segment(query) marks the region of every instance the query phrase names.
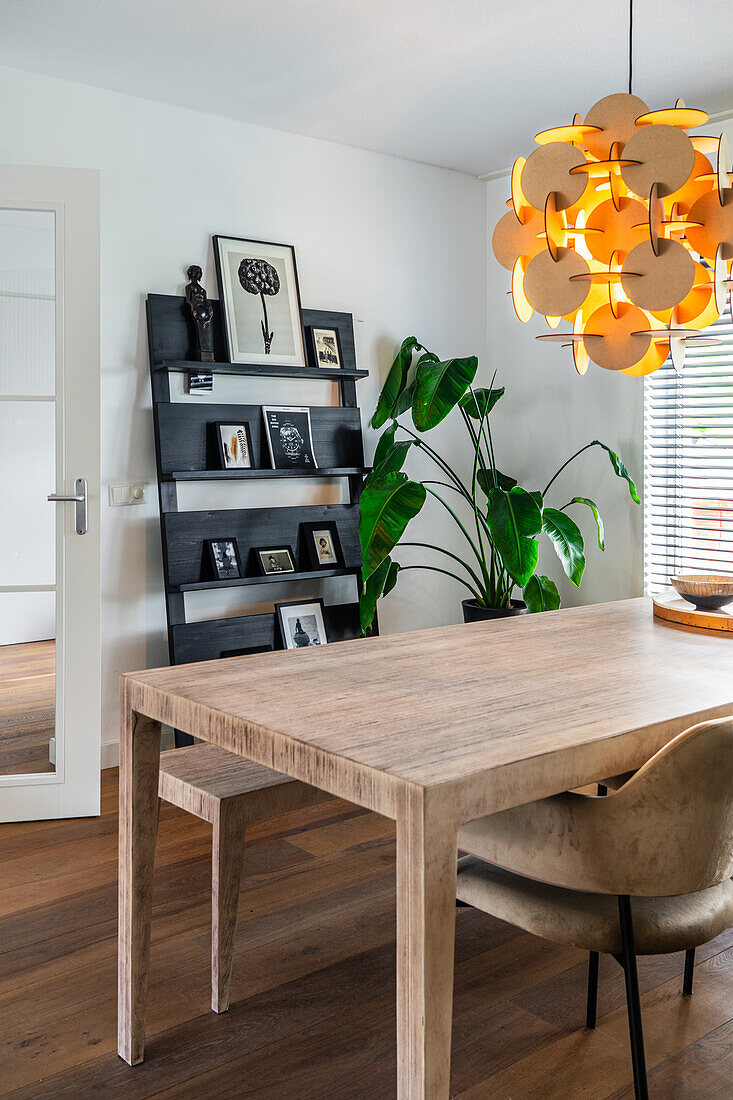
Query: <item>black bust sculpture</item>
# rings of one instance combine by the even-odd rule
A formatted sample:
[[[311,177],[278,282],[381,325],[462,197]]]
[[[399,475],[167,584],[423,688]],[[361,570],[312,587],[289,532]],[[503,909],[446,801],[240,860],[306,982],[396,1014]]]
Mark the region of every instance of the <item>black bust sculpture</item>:
[[[202,362],[214,362],[212,317],[213,309],[212,303],[208,301],[205,289],[200,284],[202,269],[197,265],[191,265],[186,272],[190,281],[185,290],[186,299],[190,308],[195,327],[197,339],[198,359]]]

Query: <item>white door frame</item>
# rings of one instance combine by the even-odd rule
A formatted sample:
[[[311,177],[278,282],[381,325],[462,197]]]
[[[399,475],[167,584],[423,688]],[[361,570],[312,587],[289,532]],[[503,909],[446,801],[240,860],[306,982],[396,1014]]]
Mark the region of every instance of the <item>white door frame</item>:
[[[76,535],[73,505],[47,503],[48,508],[56,508],[56,772],[0,777],[0,821],[35,820],[100,814],[101,671],[100,648],[100,386],[99,341],[100,286],[99,275],[99,172],[93,170],[0,165],[0,207],[54,211],[56,216],[56,408],[57,485],[33,486],[45,498],[50,493],[73,493],[75,478],[84,477],[88,483],[88,533]]]

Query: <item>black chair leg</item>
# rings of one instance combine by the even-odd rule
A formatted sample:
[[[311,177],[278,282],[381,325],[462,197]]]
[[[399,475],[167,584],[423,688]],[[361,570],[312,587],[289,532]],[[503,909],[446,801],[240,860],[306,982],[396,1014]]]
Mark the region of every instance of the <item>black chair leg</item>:
[[[622,948],[621,960],[624,968],[632,1062],[633,1067],[635,1100],[648,1100],[648,1092],[640,1002],[631,905],[629,896],[619,895],[618,901]]]
[[[586,1027],[593,1030],[596,1026],[597,1008],[598,976],[599,972],[599,953],[592,950],[589,954],[587,1004]]]
[[[695,948],[691,948],[686,951],[685,955],[683,995],[691,996],[693,992],[693,982],[695,959]]]

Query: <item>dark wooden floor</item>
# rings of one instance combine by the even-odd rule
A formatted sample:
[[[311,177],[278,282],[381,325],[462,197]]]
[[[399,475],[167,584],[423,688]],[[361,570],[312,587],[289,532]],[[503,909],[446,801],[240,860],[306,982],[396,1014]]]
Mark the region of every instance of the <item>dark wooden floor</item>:
[[[0,775],[51,772],[55,769],[49,762],[49,738],[54,734],[55,682],[55,641],[49,640],[0,646]]]
[[[104,813],[99,819],[0,826],[0,1096],[19,1098],[197,1098],[241,1097],[272,1100],[390,1100],[395,1096],[394,919],[394,841],[391,823],[342,803],[329,803],[253,829],[247,863],[250,878],[242,894],[231,1010],[220,1018],[209,1012],[209,827],[180,811],[165,806],[160,827],[146,1062],[131,1070],[115,1055],[116,879],[116,772],[106,772],[103,783]],[[622,976],[613,960],[602,961],[599,1026],[595,1034],[583,1031],[585,960],[579,951],[555,947],[467,909],[458,913],[452,1096],[461,1100],[505,1100],[631,1097]],[[681,957],[661,957],[640,962],[652,1097],[733,1097],[733,934],[700,950],[694,998],[681,999]]]

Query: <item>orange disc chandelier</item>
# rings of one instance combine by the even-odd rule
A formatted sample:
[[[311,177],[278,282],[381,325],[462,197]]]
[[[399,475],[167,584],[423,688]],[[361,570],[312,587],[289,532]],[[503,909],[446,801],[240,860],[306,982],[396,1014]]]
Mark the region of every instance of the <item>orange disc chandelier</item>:
[[[571,347],[576,371],[584,375],[590,360],[603,368],[638,376],[654,372],[671,355],[675,369],[682,370],[686,344],[716,344],[714,337],[695,335],[722,315],[731,285],[730,267],[733,256],[733,193],[726,137],[690,136],[685,131],[705,124],[708,114],[677,101],[675,107],[653,111],[630,91],[604,97],[582,118],[576,114],[572,124],[544,131],[536,136],[538,147],[527,159],[520,157],[512,168],[510,209],[495,226],[492,249],[499,262],[512,272],[511,295],[519,321],[528,322],[536,310],[554,330],[565,320],[571,324],[571,332],[552,332],[537,339],[559,341]]]

